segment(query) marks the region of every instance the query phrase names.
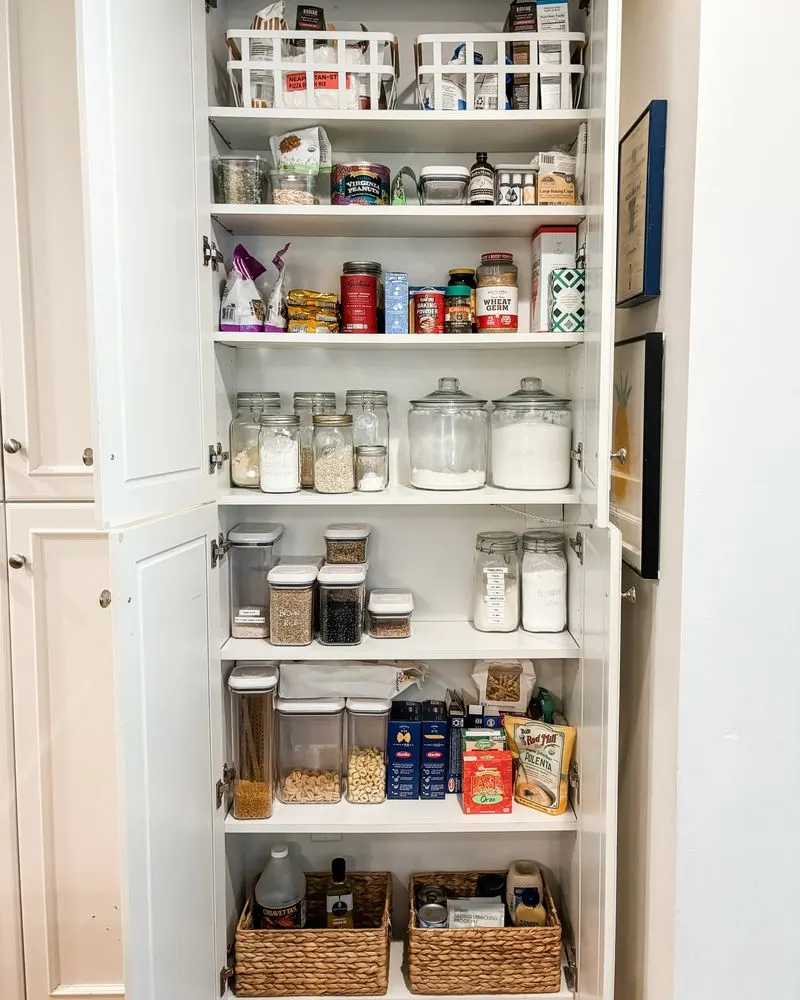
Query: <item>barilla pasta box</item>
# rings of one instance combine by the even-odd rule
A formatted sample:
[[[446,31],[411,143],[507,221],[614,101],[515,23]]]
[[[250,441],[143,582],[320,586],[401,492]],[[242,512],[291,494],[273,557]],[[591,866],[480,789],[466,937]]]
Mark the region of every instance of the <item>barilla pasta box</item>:
[[[483,814],[506,814],[512,811],[513,788],[512,767],[512,756],[509,750],[467,751],[463,756],[462,795],[460,799],[463,812],[468,815]]]
[[[446,702],[429,700],[422,703],[422,713],[420,767],[420,799],[443,799],[446,793],[448,769],[449,749],[448,722]]]
[[[465,708],[456,691],[448,690],[446,694],[446,704],[448,716],[449,737],[448,741],[449,749],[448,760],[447,793],[459,793],[461,789],[462,761],[461,734],[463,730],[465,721]]]
[[[420,756],[422,712],[420,703],[400,700],[393,702],[388,726],[387,747],[387,799],[418,799],[420,783]]]

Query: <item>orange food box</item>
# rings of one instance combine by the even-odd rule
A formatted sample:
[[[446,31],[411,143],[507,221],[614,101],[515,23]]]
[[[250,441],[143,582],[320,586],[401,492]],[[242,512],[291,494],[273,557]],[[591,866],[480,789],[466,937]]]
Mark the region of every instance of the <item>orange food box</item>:
[[[463,770],[461,800],[462,809],[465,814],[506,814],[512,811],[513,790],[512,759],[511,751],[506,750],[467,752],[463,754]]]

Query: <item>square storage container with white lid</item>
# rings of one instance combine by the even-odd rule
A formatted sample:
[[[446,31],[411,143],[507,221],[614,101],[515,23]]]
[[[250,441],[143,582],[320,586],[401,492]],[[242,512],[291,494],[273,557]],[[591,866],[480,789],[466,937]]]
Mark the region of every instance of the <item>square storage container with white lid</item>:
[[[437,166],[424,167],[420,174],[420,187],[422,204],[443,206],[466,204],[470,173],[469,168],[456,166]]]
[[[270,590],[270,640],[273,644],[298,646],[311,644],[313,637],[315,593],[314,585],[318,572],[317,567],[309,564],[279,564],[269,571],[268,578]]]
[[[375,638],[408,638],[411,633],[411,619],[414,606],[411,591],[390,589],[376,589],[371,591],[367,607],[368,629],[369,635]]]
[[[359,565],[326,563],[318,572],[318,579],[321,586],[355,586],[365,583],[368,566],[364,564]]]
[[[231,725],[234,775],[233,780],[233,817],[240,820],[265,819],[272,815],[273,805],[274,741],[274,704],[279,675],[277,665],[269,661],[256,661],[234,667],[227,680],[230,693]]]
[[[386,746],[389,714],[391,709],[391,701],[386,698],[347,698],[346,707],[347,770],[346,799],[355,804],[380,803],[386,798]]]
[[[272,522],[240,522],[228,531],[228,541],[233,545],[264,545],[273,544],[281,538],[285,527],[281,524]]]
[[[271,586],[294,586],[311,585],[316,579],[319,571],[316,565],[305,563],[297,564],[282,562],[270,570],[267,580]]]
[[[241,522],[228,531],[230,586],[230,623],[231,635],[235,638],[268,638],[270,633],[269,626],[269,599],[268,574],[277,562],[278,543],[283,533],[283,524],[267,522]]]
[[[330,803],[341,799],[343,754],[343,723],[345,704],[344,698],[291,700],[278,698],[276,702],[278,718],[278,796],[283,803]]]
[[[371,532],[370,526],[364,523],[337,523],[329,525],[325,530],[324,537],[326,542],[327,558],[328,563],[347,564],[365,563],[367,559],[367,553],[368,539]]]

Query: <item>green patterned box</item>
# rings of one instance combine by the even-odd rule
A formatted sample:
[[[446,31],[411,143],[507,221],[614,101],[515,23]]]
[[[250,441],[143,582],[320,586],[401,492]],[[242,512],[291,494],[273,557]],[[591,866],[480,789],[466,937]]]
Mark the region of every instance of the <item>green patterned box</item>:
[[[585,268],[554,268],[549,275],[549,330],[553,332],[574,333],[585,331]]]

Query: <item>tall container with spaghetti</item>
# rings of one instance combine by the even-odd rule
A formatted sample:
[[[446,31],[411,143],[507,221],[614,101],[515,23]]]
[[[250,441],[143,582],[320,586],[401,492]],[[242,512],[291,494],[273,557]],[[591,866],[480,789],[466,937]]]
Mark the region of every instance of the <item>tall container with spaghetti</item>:
[[[270,818],[273,810],[275,751],[274,724],[274,702],[278,679],[278,671],[275,665],[265,661],[236,666],[229,676],[228,684],[231,695],[234,776],[233,789],[233,815],[236,820]]]

